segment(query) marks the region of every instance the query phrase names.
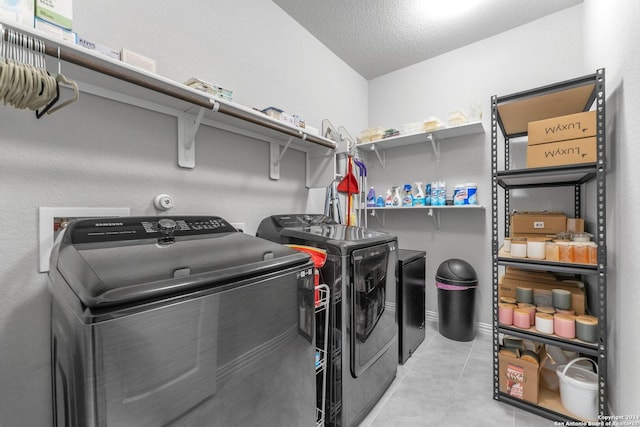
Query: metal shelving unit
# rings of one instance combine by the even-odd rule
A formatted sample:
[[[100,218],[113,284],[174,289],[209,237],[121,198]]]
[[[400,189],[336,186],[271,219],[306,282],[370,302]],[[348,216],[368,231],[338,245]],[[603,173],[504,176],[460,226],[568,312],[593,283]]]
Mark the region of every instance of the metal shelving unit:
[[[594,74],[502,97],[492,96],[492,265],[493,287],[493,346],[494,398],[550,419],[560,421],[579,421],[566,411],[558,401],[557,395],[549,395],[545,389],[540,388],[541,396],[537,405],[512,397],[499,391],[499,336],[503,334],[531,340],[588,355],[597,360],[599,380],[598,397],[598,410],[601,415],[607,415],[607,350],[606,281],[606,167],[605,114],[605,69],[599,69]],[[595,239],[597,248],[597,265],[584,265],[510,258],[500,253],[499,240],[499,217],[504,217],[504,233],[508,237],[510,229],[510,190],[528,188],[574,187],[574,215],[581,218],[582,199],[587,183],[595,182]],[[598,317],[598,341],[594,344],[539,334],[532,330],[525,330],[500,325],[498,319],[498,288],[500,267],[513,266],[525,269],[550,271],[585,278],[585,289],[592,313]],[[593,163],[556,167],[510,170],[510,140],[527,135],[527,126],[529,122],[590,110],[595,102],[597,122],[597,162]],[[504,190],[504,212],[498,212],[499,190]],[[498,145],[499,130],[504,138],[504,145],[501,152]],[[499,157],[502,153],[504,161],[503,169],[499,168]]]

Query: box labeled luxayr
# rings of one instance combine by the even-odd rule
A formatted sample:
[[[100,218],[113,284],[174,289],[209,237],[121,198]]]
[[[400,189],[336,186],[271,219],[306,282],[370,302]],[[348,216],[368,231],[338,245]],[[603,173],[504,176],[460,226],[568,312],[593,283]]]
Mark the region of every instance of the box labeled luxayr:
[[[596,110],[586,112],[562,116],[528,123],[528,145],[534,145],[560,141],[591,137],[595,137],[597,128],[596,121]]]
[[[35,5],[35,17],[70,31],[72,28],[72,0],[36,0]]]
[[[519,212],[511,215],[511,236],[516,237],[519,235],[538,234],[546,235],[555,234],[566,231],[567,218],[565,214],[559,213],[533,212]]]
[[[561,166],[574,164],[593,163],[597,162],[597,148],[596,137],[584,138],[527,146],[527,158],[526,162],[527,168]]]

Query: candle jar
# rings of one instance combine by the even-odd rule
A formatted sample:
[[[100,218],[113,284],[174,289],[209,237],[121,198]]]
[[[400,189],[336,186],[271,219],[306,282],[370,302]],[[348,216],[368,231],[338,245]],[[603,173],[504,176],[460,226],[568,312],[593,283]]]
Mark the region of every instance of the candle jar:
[[[591,242],[587,244],[588,248],[588,263],[591,264],[597,264],[598,254],[598,250],[597,245],[595,242]]]
[[[531,259],[540,260],[545,260],[545,238],[531,237],[533,238],[527,238],[527,257]]]
[[[559,250],[558,245],[554,242],[550,241],[545,243],[545,256],[546,260],[551,261],[559,261]]]
[[[574,248],[571,242],[558,241],[557,243],[559,251],[559,261],[567,263],[574,263]]]
[[[587,264],[589,261],[588,245],[584,243],[576,243],[573,245],[574,251],[574,262],[576,263]]]
[[[511,238],[511,256],[521,258],[527,258],[527,242],[526,238]]]

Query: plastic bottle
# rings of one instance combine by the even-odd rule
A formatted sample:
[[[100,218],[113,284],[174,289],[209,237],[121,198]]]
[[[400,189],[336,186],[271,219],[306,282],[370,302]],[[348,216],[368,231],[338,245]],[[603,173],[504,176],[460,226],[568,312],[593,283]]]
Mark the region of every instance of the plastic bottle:
[[[413,206],[424,206],[425,204],[425,195],[424,191],[423,184],[422,182],[416,182],[414,188]]]
[[[430,206],[432,203],[431,199],[432,189],[432,185],[431,183],[427,183],[425,187],[425,204],[426,206]]]
[[[456,184],[455,187],[453,195],[453,204],[456,205],[463,205],[465,204],[467,200],[467,196],[466,187],[464,184]]]
[[[379,195],[376,202],[376,207],[384,207],[385,205],[385,200],[382,195]]]
[[[393,197],[392,190],[390,189],[388,189],[386,194],[385,205],[385,206],[389,207],[393,205]]]
[[[413,206],[413,202],[412,187],[410,184],[405,184],[403,187],[402,206]]]
[[[465,185],[467,193],[466,203],[465,204],[473,205],[477,205],[478,204],[477,193],[477,184],[475,183],[466,183]]]
[[[431,183],[431,205],[434,206],[438,206],[439,185],[437,181],[435,181]]]
[[[398,207],[402,205],[402,196],[401,196],[399,187],[393,187],[393,193],[391,206]]]
[[[438,205],[441,206],[445,206],[446,204],[446,182],[444,181],[440,181],[439,184]]]
[[[375,192],[374,187],[371,187],[367,195],[366,202],[367,207],[375,207],[376,205],[376,196]]]

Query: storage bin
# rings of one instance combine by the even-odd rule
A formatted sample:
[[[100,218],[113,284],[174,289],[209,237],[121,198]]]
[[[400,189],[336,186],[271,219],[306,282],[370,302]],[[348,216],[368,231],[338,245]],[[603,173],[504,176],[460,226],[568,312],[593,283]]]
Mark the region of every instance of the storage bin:
[[[598,419],[598,368],[596,363],[591,359],[584,357],[579,357],[564,365],[559,366],[556,371],[559,378],[560,388],[560,393],[562,405],[570,412],[583,420],[594,421]],[[581,366],[576,366],[575,363],[581,360],[588,360],[597,368],[595,373]]]

